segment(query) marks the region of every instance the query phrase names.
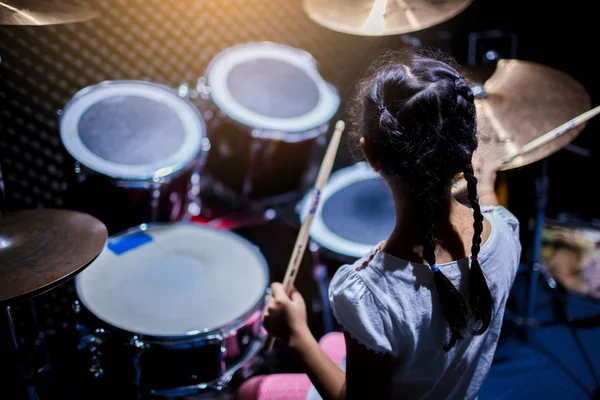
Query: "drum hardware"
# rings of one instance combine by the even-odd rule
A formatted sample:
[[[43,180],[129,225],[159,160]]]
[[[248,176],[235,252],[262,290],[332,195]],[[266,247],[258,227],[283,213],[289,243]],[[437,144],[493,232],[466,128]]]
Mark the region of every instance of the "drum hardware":
[[[99,12],[72,5],[65,4],[54,1],[18,0],[3,0],[0,4],[0,25],[31,26],[36,26],[62,24],[88,21],[99,16]]]
[[[454,17],[466,9],[473,0],[454,0],[442,1],[420,0],[401,0],[397,1],[379,0],[303,0],[304,11],[313,21],[329,29],[342,33],[365,36],[376,36],[395,35],[423,30],[442,23]]]
[[[556,281],[550,274],[542,258],[542,251],[544,242],[543,235],[543,230],[546,220],[546,211],[548,196],[549,181],[548,174],[548,159],[543,159],[540,176],[536,182],[537,196],[537,209],[534,232],[532,262],[530,273],[526,315],[517,322],[518,326],[524,327],[527,338],[531,337],[533,330],[540,325],[535,317],[535,309],[538,286],[540,276],[544,277],[556,306],[555,311],[560,319],[566,324],[580,353],[596,382],[596,389],[589,395],[593,398],[600,396],[600,380],[592,362],[578,335],[574,321],[569,317],[567,309],[566,289],[564,285]]]

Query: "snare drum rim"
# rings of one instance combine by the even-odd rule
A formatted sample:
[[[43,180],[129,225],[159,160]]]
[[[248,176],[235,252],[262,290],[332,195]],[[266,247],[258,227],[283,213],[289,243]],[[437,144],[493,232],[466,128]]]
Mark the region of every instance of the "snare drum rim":
[[[207,134],[206,124],[202,115],[196,106],[186,98],[179,96],[175,90],[165,85],[153,82],[138,80],[107,80],[81,89],[68,101],[59,113],[59,129],[63,145],[69,154],[81,165],[92,171],[122,181],[142,181],[163,178],[179,172],[192,162],[196,160],[202,160],[209,145]],[[66,132],[65,122],[70,115],[69,111],[86,96],[98,90],[126,85],[137,86],[141,87],[145,86],[158,89],[173,97],[173,101],[185,104],[194,123],[188,130],[193,134],[188,134],[183,144],[177,152],[169,157],[169,162],[161,161],[153,164],[135,165],[125,165],[107,161],[95,154],[84,145],[77,133]],[[80,112],[79,119],[89,107]]]
[[[243,237],[232,232],[187,221],[170,223],[166,222],[158,222],[143,224],[125,230],[110,237],[107,242],[103,251],[105,251],[110,241],[139,232],[143,232],[153,228],[163,228],[183,225],[201,229],[213,230],[233,238],[247,245],[258,257],[265,271],[267,285],[262,296],[245,312],[237,318],[220,327],[210,329],[194,330],[178,335],[157,335],[135,332],[106,320],[94,313],[81,294],[80,284],[81,274],[77,275],[74,280],[75,293],[80,305],[90,314],[105,325],[109,327],[112,332],[129,338],[136,337],[142,338],[144,342],[156,344],[171,348],[186,347],[193,343],[215,340],[222,340],[235,335],[239,329],[260,319],[268,298],[268,282],[270,282],[270,273],[267,261],[262,253],[256,246]]]
[[[310,232],[311,238],[322,247],[332,252],[340,254],[347,257],[358,258],[371,251],[376,244],[368,244],[356,242],[343,238],[332,232],[324,222],[322,214],[323,207],[329,198],[344,188],[355,183],[372,179],[382,179],[366,162],[362,161],[351,166],[339,170],[331,174],[331,176],[322,193],[320,202],[315,213]],[[301,220],[304,220],[310,211],[312,204],[313,191],[308,192],[302,201],[299,215]]]
[[[205,74],[206,85],[210,90],[210,96],[211,100],[223,115],[244,125],[255,129],[260,132],[256,137],[267,137],[277,139],[282,136],[305,132],[311,137],[319,136],[311,132],[316,128],[329,122],[337,112],[341,103],[339,92],[332,84],[324,80],[318,70],[316,61],[310,53],[294,47],[268,41],[259,41],[240,44],[225,49],[219,53],[209,62]],[[260,50],[279,50],[288,54],[295,54],[299,57],[282,58],[274,57],[272,58],[283,60],[299,68],[311,78],[319,90],[319,99],[316,106],[309,112],[293,118],[278,118],[261,115],[242,106],[237,100],[232,97],[226,84],[228,73],[236,64],[226,65],[221,80],[215,83],[214,72],[221,63],[229,57],[243,49]]]

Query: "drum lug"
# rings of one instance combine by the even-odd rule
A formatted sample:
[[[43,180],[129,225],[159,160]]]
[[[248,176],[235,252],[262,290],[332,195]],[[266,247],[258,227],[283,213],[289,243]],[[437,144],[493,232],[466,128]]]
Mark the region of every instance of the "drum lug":
[[[179,96],[183,98],[187,98],[190,96],[190,92],[189,85],[187,82],[183,82],[178,88],[177,92]]]
[[[81,350],[85,350],[89,353],[90,359],[88,369],[88,371],[92,373],[95,378],[99,378],[104,375],[104,371],[101,365],[101,361],[100,361],[102,354],[99,347],[102,345],[105,334],[104,329],[100,328],[94,331],[94,334],[88,334],[82,337],[80,343],[78,347]]]
[[[79,314],[81,311],[81,305],[79,301],[77,300],[76,299],[73,303],[72,308],[75,314]]]
[[[146,343],[142,340],[136,335],[137,336],[133,336],[129,342],[129,345],[133,346],[141,351],[147,347]]]
[[[202,150],[203,152],[207,152],[210,151],[211,147],[210,139],[208,137],[204,137],[202,140],[202,145],[201,143]]]
[[[210,98],[211,88],[208,86],[207,81],[205,77],[201,77],[197,80],[196,89],[197,95],[201,97],[202,99],[207,100]]]

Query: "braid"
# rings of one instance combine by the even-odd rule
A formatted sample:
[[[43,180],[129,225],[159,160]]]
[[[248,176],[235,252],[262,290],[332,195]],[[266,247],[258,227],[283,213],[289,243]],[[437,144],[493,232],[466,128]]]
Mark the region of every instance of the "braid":
[[[451,337],[449,341],[444,347],[445,352],[450,350],[458,340],[463,339],[468,334],[467,323],[467,316],[469,312],[468,306],[464,298],[451,282],[436,265],[436,258],[435,253],[436,243],[436,239],[434,235],[434,217],[436,214],[435,199],[438,198],[434,193],[429,192],[421,193],[411,190],[413,205],[415,203],[421,235],[421,240],[423,247],[423,257],[431,267],[434,276],[434,280],[442,312],[449,326]]]
[[[370,67],[365,78],[358,84],[356,94],[350,104],[350,113],[355,139],[363,139],[377,159],[377,165],[386,179],[407,184],[416,218],[425,261],[431,266],[440,307],[451,333],[450,341],[443,348],[448,351],[461,339],[484,332],[490,324],[493,307],[491,295],[477,258],[480,249],[483,219],[477,198],[476,183],[472,166],[472,156],[477,147],[477,123],[473,92],[464,77],[448,64],[430,57],[413,54],[403,57],[403,53],[391,52]],[[441,203],[448,201],[447,194],[453,178],[462,171],[468,183],[469,199],[474,211],[474,233],[472,246],[469,303],[436,265],[435,251],[437,244],[435,224],[446,210]],[[470,305],[477,320],[482,322],[480,328],[473,330],[468,321],[471,315]]]
[[[472,166],[468,166],[464,171],[464,175],[468,188],[468,196],[470,204],[473,209],[474,221],[474,232],[471,253],[470,284],[470,302],[475,318],[481,321],[481,327],[478,329],[473,329],[473,334],[479,335],[486,331],[490,324],[493,311],[493,299],[480,265],[478,258],[481,242],[481,237],[483,229],[483,216],[481,212],[476,189],[477,181]]]

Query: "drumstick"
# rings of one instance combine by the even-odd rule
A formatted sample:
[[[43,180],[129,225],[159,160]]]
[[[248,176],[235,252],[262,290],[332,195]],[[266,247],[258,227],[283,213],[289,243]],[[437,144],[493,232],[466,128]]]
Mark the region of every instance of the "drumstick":
[[[311,207],[303,222],[293,249],[283,282],[284,289],[288,294],[294,283],[309,237],[310,228],[319,204],[321,197],[321,193],[325,186],[331,172],[345,125],[343,121],[339,120],[335,126],[335,130],[324,157],[316,180],[311,201]],[[271,351],[274,342],[272,339],[269,345],[269,351]]]
[[[538,149],[558,137],[562,136],[600,113],[600,106],[598,106],[578,116],[555,128],[521,147],[516,153],[505,157],[491,167],[492,171],[497,171],[501,169],[517,158]],[[453,188],[453,194],[463,193],[466,189],[467,185],[464,180]]]

